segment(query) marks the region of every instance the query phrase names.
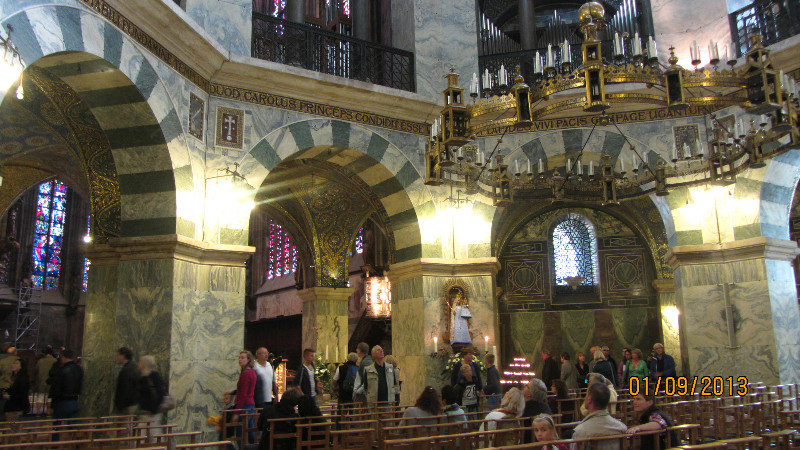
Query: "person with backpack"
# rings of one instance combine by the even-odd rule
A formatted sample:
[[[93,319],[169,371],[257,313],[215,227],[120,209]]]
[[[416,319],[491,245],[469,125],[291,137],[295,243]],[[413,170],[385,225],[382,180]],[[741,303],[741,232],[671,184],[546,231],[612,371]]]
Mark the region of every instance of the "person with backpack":
[[[356,377],[358,370],[358,366],[356,363],[358,359],[358,355],[352,351],[347,357],[347,361],[339,366],[333,378],[334,385],[338,390],[338,401],[340,412],[343,406],[341,405],[353,403],[353,390]]]

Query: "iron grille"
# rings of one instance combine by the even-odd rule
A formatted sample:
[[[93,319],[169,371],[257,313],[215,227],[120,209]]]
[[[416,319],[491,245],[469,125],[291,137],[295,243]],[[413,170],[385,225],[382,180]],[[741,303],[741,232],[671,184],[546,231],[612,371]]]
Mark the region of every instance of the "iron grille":
[[[567,280],[568,277],[583,277],[579,284],[583,286],[594,286],[595,280],[596,242],[594,230],[587,224],[584,218],[575,214],[570,214],[557,223],[553,230],[552,238],[556,285],[565,286],[569,284]]]
[[[415,92],[414,53],[374,43],[259,13],[253,12],[252,57],[295,66],[319,72],[409,91]]]
[[[762,39],[762,43],[766,46],[773,44],[792,36],[800,34],[800,0],[756,0],[751,4],[729,14],[729,19],[733,46],[736,50],[736,56],[740,57],[750,49],[749,37],[760,33]]]

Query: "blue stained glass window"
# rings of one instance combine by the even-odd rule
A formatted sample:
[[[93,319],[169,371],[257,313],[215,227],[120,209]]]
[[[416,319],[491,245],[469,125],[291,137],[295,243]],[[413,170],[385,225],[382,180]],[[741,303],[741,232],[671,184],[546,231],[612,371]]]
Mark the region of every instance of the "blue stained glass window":
[[[84,263],[82,273],[82,292],[87,292],[88,286],[88,275],[91,263],[88,258],[84,258]],[[87,231],[86,235],[90,237],[91,225],[91,214],[87,218]]]
[[[60,258],[66,209],[66,201],[67,185],[57,180],[41,183],[38,190],[36,222],[34,228],[34,242],[32,255],[33,261],[32,281],[35,287],[47,289],[56,289],[60,274],[61,257]]]
[[[585,217],[571,213],[559,220],[554,229],[552,236],[556,284],[562,286],[570,285],[567,280],[576,277],[582,277],[578,285],[589,286],[595,285],[597,274],[597,246],[595,232],[590,222]]]
[[[267,279],[271,279],[296,272],[297,268],[298,252],[289,234],[283,229],[281,225],[269,219],[266,241],[266,267],[265,274]]]
[[[355,240],[354,247],[350,254],[351,256],[355,254],[362,254],[364,250],[364,228],[365,227],[361,226],[358,231]]]

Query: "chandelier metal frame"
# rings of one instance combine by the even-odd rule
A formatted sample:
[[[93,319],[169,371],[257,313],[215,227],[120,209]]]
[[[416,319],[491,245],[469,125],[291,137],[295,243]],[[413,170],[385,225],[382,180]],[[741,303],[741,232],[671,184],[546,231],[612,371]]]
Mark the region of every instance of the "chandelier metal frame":
[[[445,77],[444,106],[439,117],[434,120],[426,147],[426,185],[450,184],[471,195],[479,192],[491,198],[495,206],[508,206],[516,199],[539,199],[593,201],[609,204],[654,193],[663,197],[672,187],[710,183],[732,184],[737,174],[750,167],[762,167],[765,161],[800,142],[800,119],[797,87],[794,80],[775,68],[758,35],[751,38],[752,45],[743,65],[734,67],[738,61],[720,57],[715,43],[709,49],[711,68],[700,69],[700,52],[695,42],[691,50],[694,71],[681,68],[672,47],[668,65],[660,65],[652,37],[644,47],[635,35],[631,55],[625,55],[624,37],[614,36],[614,61],[604,60],[598,33],[605,28],[602,5],[590,1],[579,9],[579,25],[586,39],[582,44],[582,64],[573,69],[569,44],[565,42],[557,54],[550,46],[543,61],[536,57],[533,63],[538,73],[529,87],[517,69],[513,84],[508,86],[508,75],[502,66],[496,78],[487,72],[482,75],[482,97],[474,73],[470,89],[473,104],[466,104],[464,89],[459,86],[459,75],[452,70]],[[588,137],[574,159],[568,157],[564,166],[551,168],[527,162],[522,169],[517,159],[513,173],[498,149],[504,136],[517,125],[544,118],[573,117],[582,115],[599,115],[589,134],[589,138],[598,126],[613,126],[625,139],[636,159],[629,171],[625,171],[625,161],[603,153],[595,171],[594,160],[585,166],[582,160]],[[701,141],[695,154],[686,151],[682,158],[674,147],[671,160],[660,159],[656,165],[650,165],[607,113],[618,107],[627,110],[657,107],[680,110],[692,104],[707,109],[711,124],[711,137]],[[739,120],[731,130],[717,119],[714,112],[730,106],[739,106],[754,116],[748,121]],[[490,128],[504,130],[488,157],[474,142],[477,136]],[[727,60],[728,69],[718,69],[721,59]]]

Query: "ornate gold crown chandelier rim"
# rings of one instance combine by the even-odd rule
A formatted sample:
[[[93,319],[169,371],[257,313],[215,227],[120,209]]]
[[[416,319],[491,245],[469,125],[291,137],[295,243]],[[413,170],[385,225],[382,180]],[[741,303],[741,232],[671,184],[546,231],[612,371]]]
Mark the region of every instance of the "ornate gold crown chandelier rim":
[[[458,76],[451,68],[444,93],[444,108],[433,124],[426,152],[426,185],[448,184],[463,189],[468,194],[483,193],[499,206],[510,205],[517,191],[519,197],[539,198],[543,195],[558,201],[577,196],[579,200],[609,203],[650,194],[667,195],[671,187],[709,183],[730,184],[743,169],[764,166],[764,159],[774,157],[800,142],[796,83],[772,67],[768,52],[756,37],[743,66],[720,71],[715,67],[721,59],[711,51],[713,69],[689,71],[679,66],[672,47],[668,66],[662,71],[657,68],[657,59],[645,57],[639,42],[633,64],[609,64],[603,58],[596,32],[604,24],[596,3],[590,2],[578,11],[587,40],[582,44],[583,66],[564,74],[551,73],[530,88],[518,72],[512,85],[503,87],[497,96],[485,89],[486,98],[478,99],[477,76],[473,75],[471,90],[473,105],[464,104],[464,90],[458,84]],[[546,168],[540,158],[535,174],[528,158],[526,171],[520,169],[520,159],[516,160],[513,174],[497,150],[503,136],[519,124],[547,118],[573,117],[572,111],[595,116],[589,138],[597,126],[613,125],[635,155],[630,172],[626,172],[624,159],[606,154],[584,153],[589,137],[577,154],[565,155],[566,165]],[[671,163],[661,155],[655,164],[646,160],[607,113],[613,105],[647,105],[676,110],[694,106],[705,108],[709,113],[726,107],[741,106],[747,113],[763,115],[758,121],[750,119],[749,127],[740,119],[730,131],[711,113],[713,139],[697,139],[694,153],[687,147],[682,158],[673,146]],[[500,139],[488,157],[476,145],[467,145],[477,136],[493,129],[503,130]],[[634,85],[635,89],[606,91],[606,85]],[[696,67],[700,62],[695,42],[692,62]],[[584,91],[584,95],[559,95],[568,90]],[[548,48],[547,67],[554,66],[554,60]],[[651,38],[646,46],[655,55],[655,45]],[[503,66],[497,78],[507,84]],[[615,49],[622,47],[615,35]],[[484,73],[484,85],[492,78]],[[689,88],[699,88],[703,92],[690,92]]]

